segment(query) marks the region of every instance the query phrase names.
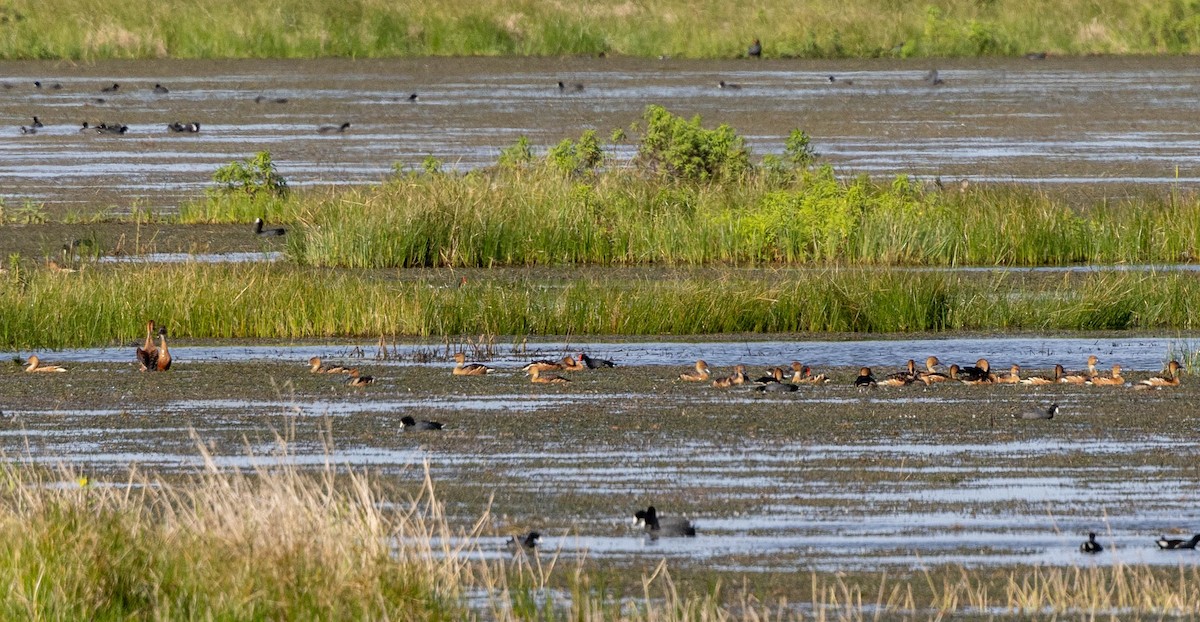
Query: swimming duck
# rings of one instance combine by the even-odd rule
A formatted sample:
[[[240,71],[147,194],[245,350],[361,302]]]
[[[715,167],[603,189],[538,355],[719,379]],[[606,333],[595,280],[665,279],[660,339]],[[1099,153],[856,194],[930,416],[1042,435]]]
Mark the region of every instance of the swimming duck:
[[[116,124],[110,125],[106,123],[101,123],[94,128],[95,132],[100,134],[119,135],[124,135],[128,130],[128,126],[120,124]]]
[[[260,95],[255,98],[255,103],[261,103],[266,102],[280,104],[284,104],[289,102],[288,98],[268,98],[262,95]]]
[[[752,43],[747,50],[747,56],[754,58],[761,58],[762,52],[762,46],[759,39],[755,38]]]
[[[615,364],[612,360],[599,359],[591,357],[582,352],[578,353],[578,361],[584,365],[589,369],[608,368],[615,368]]]
[[[352,373],[353,369],[342,366],[332,366],[328,367],[324,366],[320,357],[313,356],[309,359],[310,369],[310,373],[325,374],[347,374]]]
[[[529,368],[528,371],[532,383],[567,383],[571,380],[554,374],[546,375],[542,375],[541,368],[535,366]]]
[[[733,83],[728,83],[724,81],[719,81],[717,86],[721,89],[735,90],[739,90],[743,87],[739,84]]]
[[[873,387],[877,386],[877,383],[873,376],[870,367],[861,367],[858,375],[852,384],[856,387]]]
[[[321,134],[344,133],[352,125],[347,121],[339,126],[322,126],[318,128],[317,132]]]
[[[975,366],[969,366],[959,369],[959,379],[966,383],[986,383],[991,382],[995,379],[990,372],[990,364],[985,357],[977,360]]]
[[[43,128],[44,124],[39,120],[38,116],[32,116],[32,122],[31,127],[36,128]]]
[[[694,366],[695,373],[689,372],[684,372],[679,375],[679,379],[686,382],[704,382],[708,380],[710,376],[708,365],[704,360],[697,360]]]
[[[1177,539],[1169,539],[1163,536],[1155,542],[1161,550],[1166,550],[1195,549],[1200,542],[1200,534],[1192,536],[1189,540]]]
[[[928,85],[934,86],[943,84],[943,79],[939,77],[938,70],[936,69],[932,69],[926,73],[923,79]]]
[[[542,359],[533,361],[525,365],[522,369],[527,372],[537,369],[539,371],[552,371],[563,370],[561,362]]]
[[[741,385],[746,381],[745,374],[745,366],[740,364],[735,366],[733,375],[712,380],[712,386],[719,388],[728,388],[737,385]]]
[[[566,84],[562,81],[557,81],[558,91],[565,91],[569,89],[575,91],[581,91],[585,88],[583,83],[578,83]]]
[[[158,83],[154,84],[153,92],[156,94],[167,94],[170,92],[169,89]]]
[[[61,84],[56,82],[51,84],[46,87],[52,90],[60,90],[63,88]],[[42,89],[44,85],[43,85],[41,81],[34,81],[35,89]]]
[[[348,372],[349,376],[345,382],[348,386],[357,387],[366,386],[374,382],[374,377],[367,375],[361,375],[358,369],[353,369]]]
[[[264,222],[262,218],[256,218],[254,224],[254,233],[259,236],[281,236],[286,234],[286,228],[274,228],[264,229]]]
[[[408,101],[413,102],[417,102],[419,98],[418,94],[416,93],[411,93],[407,98]]]
[[[37,134],[38,131],[37,128],[33,127],[20,126],[20,131],[22,135],[32,135]]]
[[[402,417],[400,421],[402,430],[409,429],[420,431],[436,431],[443,430],[444,424],[439,422],[426,420],[417,421],[412,417],[407,415]]]
[[[1118,364],[1113,364],[1110,376],[1104,376],[1098,375],[1092,378],[1090,382],[1094,385],[1107,386],[1119,386],[1124,384],[1125,380],[1121,375],[1122,367]]]
[[[1094,372],[1096,360],[1096,356],[1091,356],[1088,360],[1089,371],[1068,373],[1064,372],[1059,376],[1058,369],[1062,366],[1056,366],[1056,377],[1060,383],[1077,384],[1084,384],[1090,381],[1095,374]]]
[[[170,369],[172,362],[172,357],[169,352],[166,340],[167,333],[167,329],[164,327],[159,329],[158,333],[160,342],[159,347],[159,353],[155,363],[154,369],[158,371],[166,371]]]
[[[1010,368],[1009,374],[1002,375],[996,378],[994,382],[1001,384],[1018,384],[1022,382],[1020,375],[1020,368],[1017,364],[1013,364]]]
[[[1144,387],[1159,387],[1178,386],[1180,382],[1178,375],[1182,365],[1176,360],[1173,360],[1168,363],[1168,370],[1166,376],[1157,376],[1148,378],[1139,382],[1137,386]]]
[[[158,355],[159,355],[157,347],[154,341],[155,322],[152,320],[147,322],[146,329],[146,336],[145,341],[142,347],[137,348],[136,353],[137,359],[141,365],[141,371],[152,370],[156,368]]]
[[[565,371],[582,371],[588,368],[585,364],[568,355],[563,357],[560,361],[561,368]]]
[[[1044,409],[1037,406],[1029,407],[1017,413],[1012,414],[1014,418],[1026,420],[1037,420],[1042,419],[1046,420],[1053,419],[1058,413],[1060,409],[1058,405],[1055,403]]]
[[[943,382],[951,379],[947,374],[936,371],[936,367],[941,364],[940,360],[935,356],[929,356],[926,360],[926,370],[919,373],[919,378],[927,384],[938,382]]]
[[[505,545],[512,553],[525,552],[532,552],[541,541],[541,537],[538,531],[531,531],[526,534],[520,535],[510,536]]]
[[[1080,551],[1084,553],[1095,554],[1103,551],[1103,547],[1096,540],[1096,535],[1093,531],[1088,534],[1088,540],[1080,545]]]
[[[108,93],[112,93],[118,91],[120,87],[119,83],[114,83],[110,86],[108,86],[101,89],[101,92]]]
[[[52,365],[40,365],[40,359],[35,355],[31,355],[27,360],[27,367],[23,370],[26,372],[67,372],[68,370],[60,366]]]
[[[200,130],[200,124],[196,122],[183,123],[181,122],[174,122],[167,125],[168,131],[175,133],[198,133]]]
[[[98,127],[90,126],[88,122],[84,121],[80,130],[78,131],[81,133],[99,133],[100,131]]]
[[[679,517],[665,519],[658,516],[654,506],[650,506],[645,510],[638,510],[635,514],[635,525],[644,527],[651,537],[695,537],[696,529],[687,519]]]
[[[474,376],[485,375],[494,371],[494,369],[483,364],[479,363],[465,363],[465,354],[460,352],[453,355],[457,364],[452,371],[452,375],[467,376]]]

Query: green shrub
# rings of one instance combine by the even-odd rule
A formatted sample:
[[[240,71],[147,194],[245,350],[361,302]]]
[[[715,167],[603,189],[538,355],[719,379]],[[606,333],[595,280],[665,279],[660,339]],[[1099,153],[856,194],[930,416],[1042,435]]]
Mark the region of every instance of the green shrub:
[[[285,178],[277,172],[269,151],[263,151],[243,161],[235,161],[217,169],[212,180],[220,186],[214,190],[218,194],[242,193],[254,198],[264,195],[278,197],[285,197],[289,189]]]
[[[577,141],[565,139],[547,152],[547,161],[550,166],[568,176],[577,176],[595,172],[603,163],[605,159],[605,154],[594,130],[586,130]]]
[[[644,130],[636,161],[639,167],[664,177],[692,181],[704,181],[737,178],[750,170],[749,153],[742,138],[725,123],[712,130],[703,129],[699,115],[689,121],[674,115],[661,106],[649,105],[643,113]]]

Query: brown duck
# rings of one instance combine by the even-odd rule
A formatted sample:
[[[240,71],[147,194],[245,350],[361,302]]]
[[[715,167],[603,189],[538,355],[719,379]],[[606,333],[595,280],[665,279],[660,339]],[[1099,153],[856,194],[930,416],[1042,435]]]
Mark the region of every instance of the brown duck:
[[[568,379],[554,374],[542,375],[542,370],[538,367],[531,367],[528,371],[531,379],[531,383],[540,383],[544,384],[549,383],[556,383],[558,384],[570,382],[570,380]]]
[[[309,359],[310,369],[310,373],[321,374],[349,374],[353,369],[338,365],[332,366],[325,366],[320,357],[313,356]]]
[[[740,364],[736,366],[732,375],[713,380],[712,386],[719,388],[727,388],[745,383],[745,366]]]
[[[458,376],[476,376],[485,375],[494,371],[492,368],[480,363],[465,363],[465,354],[460,352],[455,354],[456,366],[452,371],[452,374]]]
[[[35,355],[31,355],[27,360],[27,367],[23,370],[26,372],[32,372],[36,373],[41,372],[67,372],[67,369],[56,365],[40,365],[40,359]]]
[[[1091,383],[1095,385],[1106,386],[1119,386],[1124,384],[1125,380],[1121,375],[1121,366],[1115,363],[1112,367],[1111,376],[1106,376],[1098,375],[1092,378]]]
[[[1139,382],[1137,388],[1148,387],[1164,387],[1177,386],[1181,383],[1178,375],[1182,365],[1177,360],[1173,360],[1168,363],[1168,368],[1166,376],[1157,376],[1148,378]]]
[[[679,375],[679,379],[686,382],[704,382],[708,380],[710,376],[708,365],[704,360],[697,360],[694,366],[695,372],[684,372]]]
[[[170,369],[172,362],[172,358],[169,352],[166,340],[167,330],[165,327],[158,330],[160,342],[159,347],[159,352],[154,369],[158,371],[166,371]]]
[[[357,387],[362,387],[374,383],[374,377],[367,375],[361,375],[358,369],[353,369],[349,372],[349,376],[345,382],[348,386]]]
[[[142,347],[137,348],[136,355],[139,362],[141,371],[153,370],[157,366],[158,350],[154,341],[155,321],[149,320],[146,326],[146,337]]]

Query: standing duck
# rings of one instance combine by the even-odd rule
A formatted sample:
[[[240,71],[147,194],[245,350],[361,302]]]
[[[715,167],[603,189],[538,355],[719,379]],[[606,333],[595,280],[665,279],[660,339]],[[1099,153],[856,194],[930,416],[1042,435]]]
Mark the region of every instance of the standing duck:
[[[708,380],[710,376],[708,365],[704,360],[697,360],[694,366],[695,372],[684,372],[679,375],[679,380],[687,382],[704,382]]]
[[[1177,386],[1181,383],[1178,375],[1182,365],[1177,360],[1173,360],[1168,363],[1168,370],[1166,376],[1157,376],[1148,378],[1139,382],[1137,387],[1160,387]]]
[[[1080,545],[1080,551],[1084,553],[1095,554],[1102,552],[1103,548],[1096,540],[1096,534],[1092,532],[1088,534],[1088,540]]]
[[[852,384],[856,387],[873,387],[877,386],[877,383],[873,376],[870,367],[861,367],[858,375]]]
[[[454,356],[457,365],[452,371],[452,375],[461,376],[476,376],[485,375],[494,371],[494,369],[483,364],[479,363],[465,363],[465,357],[464,353],[460,352]]]
[[[609,360],[593,358],[587,355],[583,352],[578,353],[578,361],[584,365],[589,369],[608,368],[615,368],[615,364],[613,361]]]
[[[170,369],[172,362],[172,358],[169,352],[166,340],[167,330],[165,327],[159,329],[158,333],[160,342],[159,348],[159,352],[154,369],[158,371],[166,371]]]
[[[937,382],[943,382],[950,379],[948,375],[937,371],[935,367],[941,364],[940,360],[935,356],[929,356],[926,360],[926,370],[919,373],[919,378],[928,385]]]
[[[26,372],[67,372],[67,369],[56,365],[40,365],[40,359],[35,355],[30,355],[27,360],[27,367],[23,370]]]
[[[146,371],[155,369],[157,364],[158,350],[154,341],[155,321],[149,320],[146,326],[146,336],[145,341],[142,347],[137,348],[136,355],[141,367],[141,371]]]
[[[558,383],[558,384],[570,382],[570,380],[561,376],[552,374],[546,375],[542,375],[541,368],[534,366],[536,367],[530,367],[528,370],[532,383]]]

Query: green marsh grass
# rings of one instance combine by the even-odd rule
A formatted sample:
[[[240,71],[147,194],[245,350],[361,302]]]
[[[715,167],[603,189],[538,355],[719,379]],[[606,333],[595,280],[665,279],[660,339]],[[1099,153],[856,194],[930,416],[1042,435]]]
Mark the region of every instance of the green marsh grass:
[[[844,332],[875,333],[964,330],[1051,330],[1196,329],[1198,323],[1190,309],[1200,308],[1200,278],[1191,273],[1093,273],[1028,280],[1004,274],[850,268],[783,271],[728,269],[677,270],[497,270],[473,272],[466,285],[459,288],[460,272],[345,271],[285,265],[184,265],[134,266],[84,265],[79,273],[62,273],[43,268],[12,270],[0,277],[0,347],[14,349],[131,343],[140,338],[145,319],[155,319],[178,338],[268,338],[291,339],[341,337],[496,335],[696,335],[759,332],[763,333]]]
[[[0,59],[198,58],[271,58],[518,55],[544,56],[614,54],[650,57],[730,58],[742,56],[755,36],[764,42],[764,56],[830,58],[892,56],[940,57],[1023,54],[1037,50],[1066,55],[1103,54],[1194,54],[1200,51],[1200,31],[1194,19],[1194,7],[1184,0],[1112,0],[1102,3],[1073,0],[1061,2],[949,0],[934,3],[899,0],[862,0],[848,4],[824,0],[802,3],[768,0],[750,6],[726,0],[639,2],[624,1],[537,3],[497,0],[397,4],[380,0],[283,0],[266,4],[211,0],[199,5],[188,0],[166,0],[148,4],[123,0],[60,0],[52,13],[36,0],[11,0],[1,9]]]
[[[565,176],[549,166],[502,167],[468,174],[406,174],[376,186],[302,193],[264,205],[229,196],[183,207],[184,222],[248,222],[260,214],[272,222],[293,221],[297,225],[287,241],[290,258],[304,265],[356,268],[593,264],[599,265],[812,264],[861,265],[1004,266],[1189,262],[1200,256],[1200,197],[1178,192],[1080,205],[1026,186],[1001,185],[942,190],[901,176],[888,183],[859,178],[841,180],[828,166],[795,173],[761,168],[736,179],[710,183],[665,180],[630,169],[613,169],[586,176]]]

